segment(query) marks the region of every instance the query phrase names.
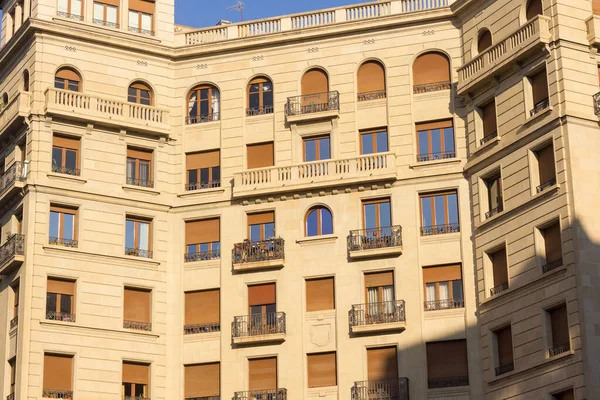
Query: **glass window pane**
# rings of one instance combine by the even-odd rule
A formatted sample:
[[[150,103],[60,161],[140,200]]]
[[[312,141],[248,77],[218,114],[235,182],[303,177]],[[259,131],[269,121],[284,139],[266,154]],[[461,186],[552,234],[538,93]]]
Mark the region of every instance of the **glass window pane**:
[[[213,252],[218,252],[220,249],[220,242],[212,242],[211,244]]]
[[[47,293],[46,304],[46,311],[49,312],[49,311],[54,312],[56,311],[57,299],[57,294],[53,293]]]
[[[77,152],[74,150],[66,150],[66,154],[65,167],[71,169],[76,169],[77,167]]]
[[[431,202],[431,197],[422,197],[421,199],[422,221],[422,226],[425,227],[429,227],[433,225],[433,216]]]
[[[135,384],[135,396],[140,397],[145,395],[144,385],[140,384]]]
[[[305,161],[308,162],[312,161],[316,161],[316,141],[314,140],[305,140]]]
[[[191,184],[198,183],[197,178],[197,170],[189,170],[188,173],[188,183]]]
[[[263,88],[263,92],[268,92],[272,91],[272,83],[270,82],[265,82],[262,84]]]
[[[254,305],[256,306],[251,306],[251,315],[261,314],[263,313],[262,308],[262,306],[258,306]]]
[[[63,149],[54,147],[52,151],[52,167],[55,168],[61,168],[62,166],[62,150]]]
[[[128,248],[135,248],[134,238],[135,232],[135,222],[127,219],[126,224],[126,234],[125,247]]]
[[[447,223],[446,220],[446,213],[444,197],[446,196],[434,196],[435,219],[435,225],[444,225]]]
[[[258,109],[260,105],[260,101],[259,94],[257,93],[251,93],[249,96],[249,108],[254,109]]]
[[[374,152],[373,145],[373,134],[362,134],[361,137],[362,150],[362,154],[371,154]]]
[[[67,13],[68,11],[68,0],[59,0],[58,3],[58,11],[60,12]]]
[[[209,115],[209,104],[207,100],[205,100],[200,102],[200,115],[203,117],[205,117]]]
[[[65,89],[65,79],[61,78],[55,78],[55,80],[54,87],[58,89]]]
[[[322,209],[321,210],[321,216],[322,234],[325,235],[332,234],[333,232],[332,214],[331,213],[328,209],[324,208]]]
[[[93,7],[93,16],[94,20],[97,20],[102,21],[104,17],[104,5],[100,3],[94,2]]]
[[[148,223],[138,222],[139,228],[139,244],[138,248],[142,250],[149,250],[149,229],[150,227]]]
[[[208,94],[209,89],[201,89],[200,92],[200,99],[203,100],[208,100],[209,95]]]
[[[273,105],[273,92],[263,92],[263,106],[266,107],[272,107]]]
[[[463,289],[462,280],[454,280],[456,281],[452,281],[452,295],[454,300],[462,300],[463,298]]]
[[[261,240],[261,236],[260,234],[261,230],[261,226],[260,224],[250,225],[250,240],[254,242],[259,241]]]
[[[189,244],[191,245],[187,245],[187,253],[190,254],[195,254],[197,252],[197,248],[196,244]]]
[[[68,89],[72,91],[78,91],[79,89],[79,83],[75,81],[69,80],[68,83]]]
[[[142,13],[142,26],[141,28],[145,30],[150,31],[152,30],[152,15],[144,13]]]
[[[314,210],[309,213],[309,214],[306,221],[306,230],[307,236],[317,236],[318,234],[318,210]]]
[[[451,194],[447,196],[448,206],[448,219],[450,224],[458,224],[458,213],[457,198],[457,194]]]
[[[200,182],[204,185],[208,183],[209,181],[209,169],[207,168],[202,168],[200,171]]]
[[[118,7],[114,6],[107,5],[106,12],[106,18],[107,22],[114,23],[116,24],[117,22],[117,8]]]
[[[452,128],[445,128],[444,131],[444,146],[445,152],[454,152],[455,150],[454,135],[454,129]]]
[[[71,14],[79,16],[81,16],[82,7],[81,6],[81,0],[71,0]]]
[[[330,153],[330,140],[328,136],[327,138],[323,138],[319,140],[319,159],[322,160],[327,160],[331,158]]]
[[[269,304],[265,306],[267,314],[268,313],[275,313],[276,311],[276,304]]]
[[[130,10],[129,13],[129,27],[136,28],[138,28],[139,22],[139,16],[138,12]]]
[[[74,228],[75,216],[72,214],[63,213],[63,221],[64,225],[63,232],[63,238],[68,239],[74,239]]]
[[[388,147],[388,139],[387,132],[383,131],[385,132],[379,132],[375,135],[377,135],[376,139],[377,143],[377,151],[378,153],[383,152],[387,152],[389,148]]]
[[[71,296],[62,294],[61,296],[60,307],[60,312],[65,313],[71,313],[71,302],[72,298]]]
[[[270,238],[275,236],[275,227],[274,223],[266,223],[268,224],[264,224],[264,232],[265,236],[264,237],[265,239]]]
[[[60,225],[59,226],[60,213],[52,211],[50,214],[50,220],[49,237],[57,238],[59,237],[59,233]]]
[[[250,88],[249,92],[252,93],[258,93],[259,91],[260,85],[258,84],[252,84],[250,87]]]
[[[429,154],[428,133],[428,131],[419,131],[418,134],[418,145],[419,155],[425,155]]]
[[[207,243],[203,243],[199,245],[199,250],[201,253],[205,253],[209,251],[209,244]]]
[[[376,212],[376,205],[374,204],[366,204],[364,206],[365,228],[365,229],[369,229],[377,227]]]
[[[391,209],[390,204],[389,202],[379,203],[379,211],[380,215],[379,224],[380,227],[387,227],[391,226]]]
[[[132,396],[131,385],[132,384],[126,383],[123,384],[124,391],[124,395],[127,396]]]
[[[431,130],[431,142],[432,154],[437,154],[441,153],[441,133],[440,129],[435,129]]]
[[[436,290],[435,283],[427,283],[426,286],[425,297],[426,301],[435,301],[436,299]]]
[[[135,179],[136,175],[135,173],[136,165],[136,159],[128,158],[127,161],[127,178],[130,179]]]
[[[212,168],[212,183],[216,185],[220,183],[220,167],[218,166]]]
[[[139,173],[139,179],[143,181],[149,181],[150,175],[150,164],[148,161],[144,161],[140,160],[139,165],[140,170]]]

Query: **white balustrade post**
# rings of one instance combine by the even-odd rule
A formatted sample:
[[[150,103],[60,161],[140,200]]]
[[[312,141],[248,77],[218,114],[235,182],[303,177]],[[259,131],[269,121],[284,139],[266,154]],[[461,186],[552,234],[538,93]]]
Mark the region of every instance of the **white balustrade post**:
[[[400,0],[393,0],[391,1],[390,14],[401,14],[402,12],[402,1]]]
[[[280,20],[280,30],[283,31],[288,31],[292,29],[292,26],[291,17],[282,17]]]
[[[238,25],[228,25],[227,27],[226,25],[227,35],[227,39],[231,39],[238,38]]]
[[[335,12],[335,23],[345,22],[347,20],[346,15],[347,11],[346,8],[341,8],[343,9],[336,9]]]

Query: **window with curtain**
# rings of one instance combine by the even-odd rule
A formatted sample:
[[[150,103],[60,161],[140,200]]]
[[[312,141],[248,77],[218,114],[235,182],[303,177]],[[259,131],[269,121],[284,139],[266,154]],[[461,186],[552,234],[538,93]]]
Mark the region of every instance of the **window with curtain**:
[[[445,159],[456,157],[455,141],[453,123],[452,119],[443,121],[420,123],[416,124],[418,151],[417,161],[421,162]]]
[[[153,102],[152,96],[152,92],[149,86],[142,82],[134,82],[129,86],[128,91],[128,102],[151,106]]]
[[[119,1],[106,0],[105,2],[93,2],[93,22],[96,24],[102,25],[114,28],[119,28],[118,20],[119,8]]]
[[[152,151],[137,149],[127,147],[127,184],[132,185],[151,188],[153,187],[152,172]]]
[[[128,255],[140,256],[150,258],[152,257],[151,248],[151,222],[147,220],[130,217],[126,218],[126,229],[125,252]]]
[[[366,318],[367,323],[379,323],[387,320],[386,315],[393,314],[395,311],[394,284],[394,277],[392,271],[384,272],[365,274],[365,280],[367,305],[366,310],[367,313]]]
[[[332,234],[333,232],[332,216],[331,211],[327,208],[323,206],[320,206],[310,209],[306,217],[305,231],[305,235],[309,237],[312,236],[316,236]]]
[[[68,322],[75,322],[74,306],[75,282],[61,279],[52,278],[48,278],[47,283],[46,308],[46,319]]]
[[[389,151],[388,142],[388,135],[386,129],[380,129],[382,130],[364,131],[360,133],[360,146],[361,154],[369,154],[385,152]]]
[[[363,226],[366,231],[364,235],[366,239],[371,239],[383,237],[388,237],[392,235],[391,228],[392,224],[391,217],[391,207],[390,198],[384,199],[368,200],[362,201],[363,213]]]
[[[330,147],[330,136],[323,136],[319,137],[307,138],[303,139],[303,153],[305,162],[309,162],[323,160],[327,160],[331,158]]]
[[[188,115],[186,119],[187,124],[193,124],[214,121],[218,121],[220,118],[220,96],[219,91],[216,87],[209,85],[201,85],[193,89],[188,96]]]
[[[79,164],[79,158],[80,140],[77,138],[71,138],[64,136],[53,135],[52,160],[52,172],[70,175],[78,176],[80,175]]]
[[[76,232],[76,220],[77,210],[71,208],[56,206],[51,206],[50,211],[49,238],[49,244],[60,245],[68,247],[77,247]]]
[[[247,93],[248,99],[247,116],[261,115],[273,113],[273,84],[267,77],[257,77],[250,82]]]
[[[424,307],[425,311],[429,311],[464,307],[463,287],[461,269],[461,265],[447,265],[443,266],[423,267],[423,277],[425,288],[425,302]]]
[[[424,194],[420,196],[421,210],[421,236],[431,235],[458,232],[460,228],[458,217],[457,192],[446,192],[444,193]]]
[[[58,70],[55,75],[54,86],[57,89],[59,89],[78,92],[82,90],[81,83],[81,78],[79,74],[73,70],[65,67]]]
[[[63,17],[71,18],[79,20],[83,20],[83,4],[82,0],[58,0],[58,11],[57,15]]]

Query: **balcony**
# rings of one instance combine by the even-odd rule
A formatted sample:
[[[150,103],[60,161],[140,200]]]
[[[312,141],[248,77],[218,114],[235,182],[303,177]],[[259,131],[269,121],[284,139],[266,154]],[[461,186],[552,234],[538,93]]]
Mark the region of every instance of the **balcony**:
[[[511,362],[509,363],[495,368],[495,372],[496,376],[499,376],[505,374],[514,370],[514,362]]]
[[[148,322],[132,321],[123,320],[123,328],[126,329],[136,330],[143,331],[148,331],[148,332],[152,330],[152,323]]]
[[[451,309],[464,308],[464,299],[446,299],[442,300],[424,301],[424,311],[431,311],[446,310]]]
[[[214,323],[206,324],[184,325],[184,335],[189,335],[194,334],[205,333],[220,332],[220,325],[219,321]]]
[[[233,400],[287,400],[287,390],[284,388],[279,388],[275,389],[268,389],[247,391],[239,392],[235,392],[234,395]]]
[[[405,303],[404,300],[391,301],[353,305],[349,313],[349,324],[351,332],[355,334],[375,332],[394,331],[403,331],[406,327]]]
[[[550,26],[550,17],[540,15],[528,22],[506,38],[500,41],[496,45],[489,48],[458,69],[459,80],[457,92],[460,96],[473,91],[509,68],[513,63],[531,56],[540,54],[540,50],[551,41]]]
[[[372,380],[356,382],[352,388],[352,400],[409,400],[409,383],[408,378],[402,377],[402,378],[383,380]]]
[[[562,257],[556,260],[552,261],[551,261],[542,266],[542,269],[543,273],[547,273],[553,270],[562,266],[563,265],[563,261]]]
[[[566,343],[550,348],[549,351],[549,357],[553,357],[570,351],[570,343]]]
[[[285,112],[288,122],[293,123],[316,119],[330,118],[339,116],[339,91],[331,91],[327,92],[307,95],[303,95],[292,97],[288,97],[285,107]]]
[[[387,151],[386,153],[377,153],[342,159],[333,159],[283,166],[277,166],[253,169],[234,174],[233,196],[237,198],[307,189],[314,190],[318,188],[341,186],[353,184],[366,184],[379,181],[394,181],[396,177],[396,155]]]
[[[490,289],[490,296],[494,296],[499,294],[509,289],[508,281],[503,283],[494,287]]]
[[[286,331],[286,314],[283,312],[270,312],[272,313],[257,314],[238,316],[234,317],[232,324],[232,338],[234,344],[250,344],[270,342],[281,342],[285,341]]]
[[[22,91],[19,94],[9,101],[4,107],[0,107],[0,138],[6,132],[12,130],[23,124],[23,119],[28,117],[31,111],[30,102],[31,93]]]
[[[6,169],[4,173],[0,177],[0,202],[10,197],[21,190],[25,186],[25,182],[27,178],[29,167],[29,161],[23,162],[15,162]]]
[[[82,93],[52,88],[48,88],[45,93],[46,101],[45,112],[55,116],[77,120],[86,123],[95,123],[120,129],[124,129],[162,136],[168,136],[170,132],[169,112],[156,107],[123,101],[103,98]]]
[[[46,319],[48,320],[66,322],[76,322],[76,315],[74,314],[64,312],[48,311],[47,311],[46,315]]]
[[[53,399],[69,399],[69,400],[73,398],[73,391],[71,390],[59,390],[47,389],[43,389],[43,391],[42,398]]]
[[[263,241],[255,241],[245,240],[244,242],[235,244],[232,253],[233,271],[243,271],[267,269],[277,268],[281,268],[285,266],[285,243],[283,238],[271,238]]]
[[[0,275],[6,275],[24,262],[24,254],[25,236],[20,234],[15,234],[8,238],[6,242],[0,247]]]
[[[366,229],[355,230],[351,231],[347,238],[347,248],[349,253],[349,257],[355,259],[398,255],[402,254],[402,226],[394,226]]]

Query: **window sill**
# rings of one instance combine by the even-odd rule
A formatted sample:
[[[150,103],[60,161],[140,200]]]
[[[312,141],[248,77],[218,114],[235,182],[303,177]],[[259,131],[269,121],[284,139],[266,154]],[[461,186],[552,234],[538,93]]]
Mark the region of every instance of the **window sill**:
[[[184,262],[184,270],[204,269],[215,268],[219,268],[221,265],[221,259],[214,259],[212,260],[207,260]]]
[[[218,120],[214,121],[202,122],[190,124],[185,124],[185,130],[201,130],[216,129],[220,128],[221,122],[221,120]]]
[[[526,126],[531,124],[537,120],[542,118],[553,111],[553,107],[549,106],[542,110],[541,110],[536,114],[532,116],[527,117],[524,123],[523,122],[523,126]]]
[[[306,314],[306,320],[323,321],[327,319],[335,319],[336,317],[336,310],[334,309],[332,310],[307,311]]]
[[[49,178],[55,179],[54,178],[63,180],[82,184],[87,182],[87,179],[83,178],[80,176],[71,175],[52,172],[49,172],[45,175]]]
[[[189,343],[209,341],[220,340],[221,338],[221,333],[220,331],[218,332],[213,332],[199,333],[183,335],[184,337],[184,343]]]
[[[43,326],[58,327],[69,327],[69,329],[91,330],[97,332],[108,332],[112,333],[130,335],[134,335],[157,339],[161,336],[160,335],[152,332],[144,331],[140,331],[124,329],[115,329],[99,327],[82,325],[78,323],[68,323],[60,321],[46,320],[42,320],[38,322]]]
[[[535,365],[520,369],[516,369],[503,375],[497,376],[487,382],[489,385],[493,385],[497,383],[515,376],[521,375],[535,369],[540,369],[548,365],[562,360],[568,358],[572,357],[574,354],[574,350],[570,350],[569,352],[566,352],[551,358],[546,358]]]
[[[78,248],[73,248],[55,245],[45,244],[41,247],[45,250],[54,251],[73,255],[75,259],[81,259],[81,256],[86,256],[88,260],[96,261],[101,258],[116,260],[115,265],[123,266],[123,262],[126,261],[135,266],[138,267],[145,265],[150,268],[154,269],[160,265],[160,261],[157,260],[124,255],[120,256],[116,255],[110,255],[85,251]]]
[[[308,237],[301,238],[296,240],[296,243],[302,245],[318,244],[327,243],[331,243],[337,240],[338,236],[333,234],[329,235],[325,235]]]
[[[418,169],[441,165],[455,164],[459,164],[462,160],[458,158],[447,158],[447,159],[428,161],[420,162],[413,164],[409,164],[410,169]]]
[[[362,101],[357,102],[357,109],[361,110],[362,109],[377,108],[375,107],[387,106],[387,98],[382,98],[384,99],[377,99]]]
[[[499,135],[496,138],[492,139],[476,148],[471,155],[472,156],[484,151],[485,150],[494,146],[498,143],[499,143],[501,139]]]
[[[183,198],[196,196],[209,195],[222,194],[226,190],[222,187],[217,187],[219,188],[211,188],[194,190],[190,191],[186,191],[177,195],[179,198]]]
[[[154,188],[151,188],[140,186],[125,184],[123,184],[122,187],[124,190],[129,191],[139,192],[146,193],[154,195],[159,195],[160,191]]]
[[[443,90],[436,90],[428,92],[418,93],[413,93],[413,97],[414,101],[423,101],[441,98],[446,98],[450,96],[451,94],[451,89],[445,89]],[[412,87],[411,90],[412,92]]]
[[[420,243],[431,243],[442,242],[455,241],[459,241],[461,236],[461,232],[454,232],[450,233],[444,233],[432,235],[420,236]]]
[[[246,124],[260,123],[268,121],[272,121],[274,118],[274,111],[273,113],[257,115],[246,116]]]

